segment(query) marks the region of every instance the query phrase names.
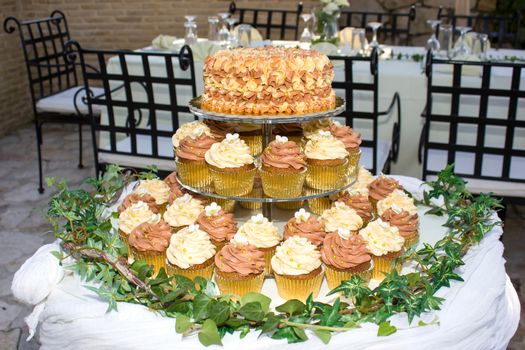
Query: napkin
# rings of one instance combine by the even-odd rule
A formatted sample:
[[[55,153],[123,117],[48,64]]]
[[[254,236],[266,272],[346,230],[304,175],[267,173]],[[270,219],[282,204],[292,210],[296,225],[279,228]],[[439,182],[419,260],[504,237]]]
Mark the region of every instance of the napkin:
[[[209,41],[203,41],[201,42],[197,42],[196,44],[192,45],[191,46],[194,61],[204,61],[206,57],[222,49],[221,48],[220,46]]]
[[[158,36],[152,41],[152,46],[157,49],[174,49],[175,45],[174,44],[175,39],[176,41],[176,37],[174,36],[166,35],[162,35],[162,34]]]
[[[321,42],[313,45],[311,47],[312,50],[315,50],[326,55],[337,55],[338,53],[338,47],[330,43],[325,42]]]
[[[470,32],[465,34],[465,41],[467,45],[470,49],[472,53],[473,54],[477,54],[481,53],[481,45],[480,41],[476,37],[478,33],[474,32]],[[458,38],[454,44],[454,48],[457,48],[460,42],[461,38]],[[487,45],[486,50],[490,50],[491,47],[490,40],[487,40],[486,45]]]
[[[339,34],[340,44],[343,45],[348,44],[352,47],[354,47],[354,43],[352,42],[352,38],[353,32],[355,28],[353,27],[347,27],[343,29],[339,32]],[[356,36],[356,41],[358,41],[358,39]],[[356,45],[358,44],[357,42]]]

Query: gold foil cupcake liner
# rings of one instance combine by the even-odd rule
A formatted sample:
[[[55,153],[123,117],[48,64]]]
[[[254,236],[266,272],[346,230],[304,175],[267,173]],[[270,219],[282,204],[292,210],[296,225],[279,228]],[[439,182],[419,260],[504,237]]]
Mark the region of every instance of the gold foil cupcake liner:
[[[253,188],[254,179],[256,172],[256,168],[245,170],[231,171],[233,172],[221,171],[210,167],[209,169],[212,177],[216,193],[225,196],[244,196],[251,192]]]
[[[322,214],[324,210],[328,209],[332,206],[332,202],[328,196],[326,197],[321,197],[309,199],[308,202],[309,208],[311,212],[317,215],[321,215]]]
[[[288,210],[295,210],[299,209],[303,207],[304,201],[300,200],[302,201],[296,201],[278,202],[276,203],[276,207],[281,209]]]
[[[373,255],[374,266],[372,272],[372,277],[370,278],[381,281],[385,278],[385,273],[388,274],[392,272],[392,262],[396,259],[388,257],[386,258],[383,256],[377,256]],[[397,263],[395,267],[398,272],[400,272],[402,267],[401,263]]]
[[[241,297],[250,292],[257,292],[257,293],[261,291],[265,276],[264,272],[257,275],[251,277],[236,279],[227,278],[222,276],[218,273],[215,274],[215,280],[220,291],[221,295],[229,294],[233,294]]]
[[[170,264],[167,261],[167,272],[168,276],[179,275],[192,279],[192,280],[198,276],[200,276],[206,279],[210,280],[212,276],[214,267],[214,263],[213,262],[208,265],[201,267],[202,264],[188,267],[190,268],[184,269],[180,268]]]
[[[186,185],[198,188],[203,188],[212,184],[212,179],[208,167],[204,161],[193,161],[183,162],[176,158],[176,162],[177,174],[180,180]]]
[[[262,202],[253,202],[239,201],[239,205],[244,208],[252,210],[260,210],[262,207]],[[255,187],[254,185],[254,187],[250,193],[246,195],[246,197],[253,198],[258,198],[262,197],[263,192],[262,187],[257,186]]]
[[[353,276],[358,276],[362,278],[366,281],[369,281],[372,275],[373,266],[367,270],[359,272],[345,271],[341,271],[334,269],[328,265],[325,265],[325,274],[329,290],[332,290],[341,284],[342,281],[349,280]]]
[[[347,174],[348,166],[348,159],[345,159],[344,163],[339,165],[327,165],[309,164],[306,178],[306,182],[309,187],[320,190],[332,190],[343,187],[348,184],[348,178]]]
[[[239,135],[240,139],[244,140],[247,145],[248,145],[250,149],[250,153],[252,156],[256,156],[260,154],[262,151],[262,134],[258,135],[243,135],[241,132]]]
[[[274,247],[266,248],[259,248],[264,252],[265,264],[265,269],[264,274],[267,275],[267,276],[272,274],[271,261],[272,258],[275,253],[276,247],[275,245]]]
[[[312,293],[314,299],[318,296],[323,278],[323,273],[322,271],[317,275],[313,276],[310,278],[304,279],[294,278],[294,276],[289,276],[276,274],[274,275],[276,282],[278,293],[284,300],[297,299],[302,301],[306,300],[310,293]]]
[[[233,200],[230,200],[218,198],[213,198],[213,201],[220,205],[222,209],[226,212],[231,213],[234,211],[235,203],[237,203]]]
[[[130,247],[131,251],[135,260],[143,260],[148,264],[153,266],[154,274],[155,276],[159,272],[162,267],[167,271],[166,261],[166,257],[165,252],[143,252],[139,251],[131,246]]]
[[[408,238],[405,239],[404,246],[407,249],[418,244],[420,236],[418,231],[418,233],[412,237]]]
[[[259,172],[262,182],[262,187],[266,196],[273,198],[291,198],[300,196],[302,194],[304,182],[306,177],[306,169],[298,173],[279,173],[268,171],[264,169],[260,169]]]
[[[361,154],[361,150],[357,153],[353,153],[349,154],[348,160],[347,175],[348,180],[347,178],[348,183],[355,181],[357,179],[359,163]]]

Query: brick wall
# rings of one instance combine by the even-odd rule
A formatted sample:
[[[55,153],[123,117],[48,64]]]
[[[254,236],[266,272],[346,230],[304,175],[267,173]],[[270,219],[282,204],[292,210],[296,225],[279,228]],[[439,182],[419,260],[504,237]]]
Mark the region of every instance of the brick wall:
[[[4,16],[12,15],[24,19],[47,16],[55,9],[60,9],[66,14],[69,24],[72,37],[77,40],[85,47],[115,49],[133,49],[146,46],[159,34],[183,35],[184,14],[198,15],[199,33],[202,37],[207,35],[207,16],[227,10],[230,0],[0,0],[0,13]],[[17,34],[6,35],[2,29],[0,36],[0,135],[33,119],[29,101],[25,72]],[[424,20],[436,17],[437,7],[441,5],[452,7],[455,0],[350,0],[352,9],[368,11],[383,11],[388,10],[405,11],[411,4],[418,3],[418,21],[413,27],[415,33],[420,34],[415,43],[423,43],[429,33]],[[241,0],[237,1],[238,7],[296,8],[297,1],[261,0]],[[319,4],[319,0],[303,0],[306,12]]]

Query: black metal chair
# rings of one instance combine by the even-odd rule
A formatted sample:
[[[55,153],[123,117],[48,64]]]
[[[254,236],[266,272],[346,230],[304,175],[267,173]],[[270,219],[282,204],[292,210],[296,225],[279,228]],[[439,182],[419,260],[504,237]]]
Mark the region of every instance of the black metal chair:
[[[401,113],[400,96],[396,91],[386,111],[379,111],[378,102],[378,56],[377,49],[374,49],[370,56],[329,56],[334,65],[334,69],[344,69],[344,79],[340,81],[333,81],[332,86],[338,95],[342,92],[346,101],[346,110],[337,117],[343,117],[346,124],[353,127],[362,132],[361,159],[360,163],[374,174],[379,172],[390,173],[391,162],[397,162],[400,141]],[[389,141],[380,139],[379,127],[380,119],[390,117],[393,111],[396,106],[397,118],[392,127],[392,139]],[[369,64],[369,72],[355,69],[359,62]],[[358,106],[358,102],[363,102],[365,99],[372,103],[371,112],[368,107]],[[361,75],[358,80],[357,75]]]
[[[346,10],[342,10],[339,22],[341,27],[353,27],[366,28],[368,23],[373,21],[383,23],[383,26],[377,31],[381,41],[391,44],[401,44],[408,45],[410,44],[411,36],[410,32],[411,24],[416,18],[416,10],[415,6],[411,6],[409,11],[405,13],[391,12],[373,12]],[[366,31],[371,31],[368,27]]]
[[[229,10],[230,14],[239,16],[239,24],[249,24],[258,29],[264,29],[263,37],[266,39],[277,39],[273,36],[276,30],[278,32],[278,40],[285,40],[287,33],[292,32],[294,41],[298,39],[299,32],[298,34],[300,20],[300,16],[303,10],[303,3],[299,2],[296,10],[276,9],[248,8],[239,8],[233,0],[229,6]]]
[[[42,132],[42,127],[44,123],[78,124],[79,128],[79,168],[83,168],[82,159],[82,125],[89,123],[87,106],[81,102],[86,93],[77,76],[77,65],[63,61],[64,44],[71,39],[66,18],[62,11],[54,10],[50,16],[45,18],[21,21],[13,17],[6,18],[4,22],[4,29],[8,34],[18,30],[27,70],[36,131],[39,175],[39,183],[38,192],[44,193],[41,146],[43,141]],[[97,114],[96,110],[92,113]]]
[[[134,52],[119,50],[100,50],[84,49],[76,41],[70,41],[67,45],[67,55],[70,60],[78,60],[81,66],[86,89],[90,89],[94,86],[103,86],[103,91],[100,95],[90,94],[86,98],[90,117],[97,175],[103,172],[107,164],[117,164],[123,167],[139,170],[147,169],[151,165],[155,165],[161,173],[170,173],[174,166],[173,148],[171,138],[185,116],[188,121],[195,119],[189,112],[188,101],[196,96],[195,71],[192,52],[189,46],[183,46],[179,53],[143,52]],[[100,120],[93,116],[93,108],[101,107],[102,113]]]
[[[512,15],[508,16],[484,14],[470,15],[457,15],[440,7],[436,18],[444,23],[450,24],[454,29],[457,26],[466,26],[471,27],[474,31],[487,34],[491,42],[492,46],[499,49],[504,45],[510,45],[511,47],[518,48],[519,40],[519,32],[521,19],[521,15],[518,10]],[[436,33],[439,36],[439,27]]]
[[[425,121],[420,140],[420,160],[423,164],[423,180],[432,179],[446,164],[455,164],[455,173],[467,179],[469,188],[472,193],[491,192],[504,198],[508,202],[524,201],[525,193],[525,120],[522,116],[525,106],[525,90],[522,85],[524,74],[525,64],[490,62],[452,61],[434,58],[427,53],[426,74],[428,78],[427,104],[423,113]]]

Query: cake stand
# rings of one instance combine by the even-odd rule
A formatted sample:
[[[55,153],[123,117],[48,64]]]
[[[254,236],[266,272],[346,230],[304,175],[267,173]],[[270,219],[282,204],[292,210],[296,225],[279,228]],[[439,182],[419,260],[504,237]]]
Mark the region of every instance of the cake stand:
[[[189,104],[190,112],[199,118],[231,123],[256,124],[261,125],[262,139],[262,149],[264,150],[272,139],[272,126],[278,124],[302,123],[336,116],[344,111],[346,105],[344,99],[336,96],[336,105],[334,109],[324,111],[315,113],[290,115],[275,115],[253,116],[227,114],[208,111],[201,109],[201,98],[200,96],[191,100]],[[261,203],[262,207],[263,215],[270,220],[272,219],[272,203],[301,201],[330,196],[340,192],[353,185],[356,180],[356,171],[352,174],[349,174],[348,179],[344,186],[336,187],[326,190],[319,190],[310,188],[305,184],[303,189],[303,193],[299,196],[286,198],[272,198],[263,194],[259,196],[250,194],[243,196],[228,196],[215,193],[213,186],[202,188],[196,188],[189,185],[177,178],[181,186],[187,190],[207,197],[225,200],[231,200],[240,202]]]

